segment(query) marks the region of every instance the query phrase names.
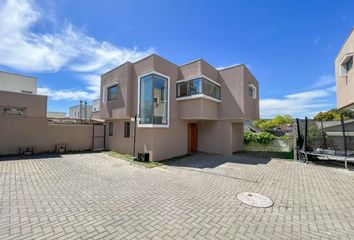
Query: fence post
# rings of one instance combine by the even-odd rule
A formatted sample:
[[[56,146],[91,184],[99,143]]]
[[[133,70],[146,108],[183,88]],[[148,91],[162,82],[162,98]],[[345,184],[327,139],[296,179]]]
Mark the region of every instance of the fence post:
[[[344,149],[344,153],[346,157],[347,155],[347,145],[345,131],[344,119],[342,113],[341,116],[341,125],[343,137]]]
[[[293,124],[293,157],[294,159],[292,160],[296,161],[298,157],[297,154],[297,139],[299,136],[298,137],[296,133],[299,131],[297,129],[299,128],[298,123],[298,119],[296,119],[296,124]]]
[[[306,116],[305,119],[305,126],[304,139],[302,148],[303,148],[302,150],[306,152],[307,137],[308,127],[308,120]]]

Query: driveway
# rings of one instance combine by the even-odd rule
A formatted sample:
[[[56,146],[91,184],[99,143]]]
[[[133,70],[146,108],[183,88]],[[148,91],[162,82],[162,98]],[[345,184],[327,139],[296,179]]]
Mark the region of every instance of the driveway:
[[[87,154],[54,155],[22,159],[8,158],[0,160],[0,239],[239,239],[350,239],[354,234],[354,172],[339,168],[297,163],[290,161],[258,157],[240,154],[229,157],[217,155],[199,155],[166,162],[166,166],[150,169],[130,164],[129,162],[108,156],[103,153],[89,153]],[[267,196],[274,200],[274,205],[269,208],[254,208],[241,203],[236,197],[236,193],[244,191],[256,192]]]

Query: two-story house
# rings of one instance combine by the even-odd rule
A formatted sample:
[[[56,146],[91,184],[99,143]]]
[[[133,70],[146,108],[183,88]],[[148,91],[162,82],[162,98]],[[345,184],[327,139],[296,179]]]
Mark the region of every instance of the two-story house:
[[[212,153],[229,154],[243,149],[243,121],[248,120],[255,120],[259,118],[259,91],[258,82],[246,66],[242,64],[240,65],[218,70],[203,60],[199,59],[179,66],[157,55],[153,54],[134,63],[127,62],[115,68],[101,76],[101,96],[100,117],[106,120],[106,149],[112,150],[123,153],[133,154],[133,138],[135,122],[130,121],[136,113],[138,117],[136,132],[136,152],[149,153],[150,160],[161,160],[175,156],[199,151]]]
[[[335,61],[336,80],[337,100],[337,109],[349,109],[354,110],[354,71],[353,66],[354,44],[354,28],[347,38],[344,44],[338,54]]]

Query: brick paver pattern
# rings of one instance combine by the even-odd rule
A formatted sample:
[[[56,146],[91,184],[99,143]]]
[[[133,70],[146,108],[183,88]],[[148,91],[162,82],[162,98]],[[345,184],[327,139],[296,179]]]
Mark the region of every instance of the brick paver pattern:
[[[124,160],[110,157],[103,153],[89,153],[20,159],[3,159],[0,164],[0,239],[199,239],[354,239],[354,172],[339,168],[274,159],[261,161],[241,154],[231,157],[212,155],[199,155],[174,162],[169,162],[167,166],[149,169],[134,165]],[[236,194],[244,191],[256,192],[267,196],[274,200],[274,206],[267,208],[256,208],[243,204],[237,199]]]

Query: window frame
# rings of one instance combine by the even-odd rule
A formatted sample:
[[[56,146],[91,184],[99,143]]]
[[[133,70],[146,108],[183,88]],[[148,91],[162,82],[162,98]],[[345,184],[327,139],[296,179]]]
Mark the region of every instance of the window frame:
[[[248,93],[247,95],[253,99],[257,99],[257,89],[255,85],[251,84],[249,84],[248,87],[248,92],[249,92],[251,88],[253,92],[252,91],[252,95],[251,97]]]
[[[124,137],[126,138],[130,138],[130,129],[131,125],[130,127],[130,122],[124,122]]]
[[[199,75],[194,77],[176,81],[176,100],[179,101],[193,99],[198,98],[202,98],[214,101],[220,103],[221,101],[222,94],[221,93],[221,84],[209,78],[204,75]],[[219,98],[216,98],[203,93],[204,87],[204,82],[209,82],[215,85],[219,88]],[[198,79],[202,80],[201,81],[201,93],[196,94],[192,95],[190,93],[190,82]],[[178,97],[178,84],[182,84],[183,83],[187,83],[187,95],[185,96]]]
[[[114,135],[113,132],[114,134],[114,124],[111,120],[109,123],[108,121],[108,136],[110,136],[110,137]]]
[[[109,101],[107,101],[108,89],[108,88],[113,86],[116,85],[118,86],[118,90],[117,95],[119,94],[119,85],[120,85],[118,81],[114,81],[114,82],[109,83],[103,86],[103,95],[102,93],[103,97],[102,95],[103,103],[111,102]],[[113,100],[112,100],[110,101],[115,101]],[[118,99],[118,96],[117,97]]]
[[[142,128],[169,128],[170,124],[170,92],[171,84],[170,77],[159,72],[155,71],[152,71],[145,74],[141,75],[138,76],[138,92],[137,111],[139,117],[140,115],[140,103],[141,83],[141,79],[150,75],[157,75],[163,78],[166,78],[167,80],[167,114],[167,124],[141,124],[139,120],[137,122],[137,127]],[[166,102],[166,99],[163,100]]]
[[[118,99],[118,93],[119,91],[118,84],[117,84],[107,87],[106,92],[107,90],[107,102],[113,101]],[[116,95],[113,99],[112,97],[112,93],[110,93],[110,89],[114,89],[112,88],[116,88]]]
[[[353,69],[354,54],[348,54],[346,55],[345,55],[340,63],[340,76],[343,77],[347,77],[349,74]],[[348,69],[348,63],[351,62],[351,66],[349,70]]]

